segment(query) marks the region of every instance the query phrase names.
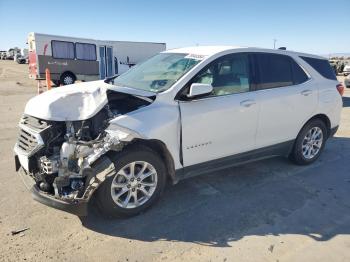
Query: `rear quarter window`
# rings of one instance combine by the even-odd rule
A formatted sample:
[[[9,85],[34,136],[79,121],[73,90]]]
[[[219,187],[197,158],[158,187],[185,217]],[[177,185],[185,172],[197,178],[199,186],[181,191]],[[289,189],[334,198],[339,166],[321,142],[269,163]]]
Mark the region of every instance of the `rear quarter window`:
[[[294,84],[300,84],[306,82],[309,78],[309,77],[301,67],[293,60],[292,61],[292,66],[293,76]]]
[[[312,67],[320,74],[325,78],[332,80],[337,80],[336,76],[329,63],[328,60],[324,59],[320,59],[302,56],[299,56]]]

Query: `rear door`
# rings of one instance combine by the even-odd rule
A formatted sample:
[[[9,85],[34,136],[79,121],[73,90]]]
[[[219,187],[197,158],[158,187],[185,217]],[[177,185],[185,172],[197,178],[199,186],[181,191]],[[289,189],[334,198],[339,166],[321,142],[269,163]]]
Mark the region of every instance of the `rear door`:
[[[256,140],[257,148],[273,145],[295,139],[303,124],[308,118],[310,118],[317,107],[318,99],[318,91],[312,81],[307,74],[297,62],[289,56],[270,53],[256,53],[255,58],[258,72],[257,97],[260,107],[259,119]]]

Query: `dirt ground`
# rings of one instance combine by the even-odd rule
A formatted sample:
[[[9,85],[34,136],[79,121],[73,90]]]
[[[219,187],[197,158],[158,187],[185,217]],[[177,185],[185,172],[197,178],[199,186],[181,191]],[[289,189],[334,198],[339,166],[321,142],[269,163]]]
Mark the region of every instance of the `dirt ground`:
[[[13,149],[17,134],[17,123],[23,111],[26,101],[36,94],[35,82],[27,78],[27,65],[19,65],[11,61],[0,61],[0,253],[0,261],[194,261],[350,261],[350,90],[346,91],[340,128],[335,137],[329,140],[323,154],[317,162],[307,167],[296,166],[283,158],[272,159],[222,171],[218,173],[190,179],[168,187],[161,201],[153,208],[144,214],[130,219],[106,220],[94,212],[86,220],[42,205],[33,200],[14,169]],[[25,233],[12,236],[11,230],[30,227]]]

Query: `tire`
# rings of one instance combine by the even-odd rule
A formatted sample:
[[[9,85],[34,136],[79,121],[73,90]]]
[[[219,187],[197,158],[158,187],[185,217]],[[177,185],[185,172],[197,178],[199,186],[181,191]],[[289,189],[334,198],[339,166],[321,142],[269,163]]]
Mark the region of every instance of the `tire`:
[[[52,81],[56,87],[59,87],[60,85],[60,80],[52,80]]]
[[[152,150],[143,146],[131,146],[120,152],[115,153],[110,157],[114,164],[116,171],[115,175],[107,178],[101,185],[96,193],[96,202],[100,211],[104,216],[111,217],[127,217],[134,216],[144,211],[153,205],[160,197],[165,188],[166,180],[166,168],[160,156]],[[139,182],[136,175],[140,170],[141,172],[145,162],[148,165],[143,174],[152,174],[140,181]],[[125,174],[132,173],[130,166],[136,162],[134,169],[135,177],[122,175],[119,174]],[[140,186],[140,184],[146,184],[152,185],[150,184],[156,185],[154,187]],[[151,194],[148,198],[143,192],[143,190]],[[135,195],[139,202],[135,202]],[[126,201],[129,197],[129,202]]]
[[[76,82],[76,78],[73,73],[65,72],[67,73],[63,73],[60,78],[60,83],[64,84],[62,85],[67,85],[74,84],[75,80]]]
[[[289,157],[293,162],[299,165],[307,165],[312,163],[317,160],[321,153],[325,145],[328,135],[327,127],[323,121],[319,119],[314,119],[307,123],[302,129],[299,133],[296,139],[291,153]],[[315,138],[312,140],[312,134],[315,134]],[[316,135],[316,131],[320,133],[320,135]]]

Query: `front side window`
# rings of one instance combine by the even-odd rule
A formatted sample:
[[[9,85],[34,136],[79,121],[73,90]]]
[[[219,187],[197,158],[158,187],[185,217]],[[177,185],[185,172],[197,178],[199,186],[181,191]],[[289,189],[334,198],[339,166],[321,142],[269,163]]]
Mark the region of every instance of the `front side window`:
[[[95,61],[97,57],[96,54],[96,46],[93,44],[81,43],[77,43],[75,44],[76,50],[76,58],[82,60],[84,60]]]
[[[200,83],[211,84],[213,88],[213,93],[209,96],[219,96],[232,94],[246,92],[250,91],[250,75],[249,58],[248,54],[233,54],[220,58],[212,63],[199,73],[195,77],[191,83]]]
[[[132,68],[114,80],[114,85],[129,87],[158,93],[169,89],[172,85],[197,64],[200,60],[193,58],[187,54],[171,53],[161,53]]]
[[[51,41],[52,51],[52,57],[56,58],[67,59],[73,59],[75,58],[74,47],[74,43],[70,42],[60,41],[53,40]]]
[[[293,79],[291,59],[290,57],[283,55],[275,54],[259,53],[255,55],[258,67],[259,75],[259,79],[257,87],[257,90],[274,88],[288,86],[293,85]]]

